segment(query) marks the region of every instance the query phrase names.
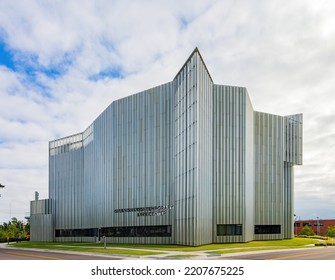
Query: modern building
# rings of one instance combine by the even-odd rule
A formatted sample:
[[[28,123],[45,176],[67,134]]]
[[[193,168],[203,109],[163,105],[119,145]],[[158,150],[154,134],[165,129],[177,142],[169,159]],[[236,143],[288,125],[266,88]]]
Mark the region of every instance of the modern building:
[[[325,236],[327,232],[328,227],[333,226],[335,226],[335,219],[326,219],[316,218],[318,219],[300,220],[296,220],[294,223],[294,234],[296,235],[300,235],[302,230],[304,226],[308,226],[313,230],[315,234],[321,236]]]
[[[252,240],[293,238],[293,165],[302,165],[302,115],[280,116],[254,111],[246,87],[215,85],[197,47],[172,81],[113,102],[84,132],[49,142],[49,199],[31,201],[31,240],[48,241],[94,241],[105,235],[109,243],[179,244],[194,246],[211,243],[246,242]]]

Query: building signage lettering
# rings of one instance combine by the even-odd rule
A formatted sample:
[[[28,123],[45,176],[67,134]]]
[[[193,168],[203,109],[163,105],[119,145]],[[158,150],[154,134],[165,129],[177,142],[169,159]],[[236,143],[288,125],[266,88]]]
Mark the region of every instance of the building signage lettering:
[[[162,206],[144,207],[134,208],[130,208],[116,209],[115,208],[114,213],[124,213],[137,212],[137,215],[138,217],[143,216],[158,216],[165,215],[167,211],[173,208],[175,206],[171,205],[166,205]]]

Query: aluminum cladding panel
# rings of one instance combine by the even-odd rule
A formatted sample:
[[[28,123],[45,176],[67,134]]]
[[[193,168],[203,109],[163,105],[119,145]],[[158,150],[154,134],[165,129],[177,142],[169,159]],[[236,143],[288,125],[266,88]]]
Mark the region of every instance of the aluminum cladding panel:
[[[134,209],[174,205],[171,175],[171,158],[172,128],[171,123],[172,117],[171,82],[113,102],[99,117],[93,124],[94,140],[85,147],[84,156],[85,161],[84,184],[84,211],[86,217],[84,227],[116,227],[139,226],[172,225],[173,217],[173,207],[163,213],[142,213],[136,210],[128,211]],[[149,237],[145,238],[117,237],[113,238],[113,242],[128,243],[171,243],[172,235],[168,238]]]
[[[285,161],[289,162],[295,165],[302,165],[302,161],[303,141],[302,142],[303,134],[303,114],[295,114],[297,115],[286,116],[285,119]]]
[[[199,53],[195,50],[179,72],[174,81],[174,125],[173,168],[175,187],[175,243],[178,244],[195,246],[212,242],[212,234],[211,230],[212,220],[212,120],[212,88],[213,84],[205,66]]]
[[[255,240],[274,239],[283,239],[284,220],[283,216],[284,212],[283,192],[284,180],[284,117],[259,112],[255,112],[254,118],[255,122],[255,224],[265,229],[264,232],[273,227],[280,230],[273,231],[274,233],[259,234],[255,228]]]
[[[83,150],[82,146],[77,149],[70,150],[65,147],[69,144],[63,144],[60,148],[62,152],[54,154],[50,153],[49,162],[49,196],[52,201],[52,214],[54,215],[55,229],[74,228],[80,228],[82,225],[82,215],[83,175]]]
[[[213,185],[214,189],[213,212],[213,240],[218,243],[237,242],[244,242],[250,240],[253,223],[253,215],[249,214],[247,219],[247,213],[253,212],[253,138],[252,121],[253,110],[245,88],[219,85],[214,85],[214,119],[213,123],[214,131],[214,152]],[[251,120],[246,118],[251,116]]]

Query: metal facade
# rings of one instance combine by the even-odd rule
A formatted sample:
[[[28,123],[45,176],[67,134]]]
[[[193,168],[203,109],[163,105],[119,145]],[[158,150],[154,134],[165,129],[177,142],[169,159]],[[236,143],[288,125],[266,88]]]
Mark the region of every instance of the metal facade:
[[[277,116],[254,111],[247,91],[244,87],[215,85],[199,52],[196,48],[174,79],[170,82],[113,102],[84,132],[49,142],[49,212],[36,211],[39,201],[31,203],[32,240],[79,241],[98,241],[103,234],[110,243],[179,244],[194,246],[211,243],[244,242],[256,239],[266,239],[291,238],[293,231],[293,166],[302,164],[302,115]]]
[[[253,210],[253,191],[254,180],[253,159],[253,110],[246,89],[239,87],[214,85],[214,109],[213,113],[214,117],[214,130],[213,137],[214,151],[213,158],[214,166],[213,170],[214,184],[213,183],[214,197],[213,210],[214,216],[213,231],[214,242],[218,243],[245,242],[253,239]],[[218,235],[217,230],[218,225],[229,227],[229,226],[238,225],[242,228],[241,234],[222,235]]]
[[[175,98],[174,107],[174,155],[173,159],[174,171],[175,207],[174,243],[178,244],[193,245],[195,246],[212,242],[212,208],[207,206],[212,204],[212,121],[213,117],[212,112],[212,93],[213,83],[199,53],[195,52],[188,60],[174,80],[174,94]]]
[[[30,229],[31,241],[41,241],[50,242],[54,240],[54,230],[52,212],[52,204],[50,199],[43,200],[31,201],[30,206],[31,211],[30,222]]]
[[[284,117],[259,112],[255,112],[255,180],[255,225],[266,226],[275,226],[280,227],[280,232],[273,232],[265,230],[257,233],[255,231],[255,239],[259,240],[272,239],[293,238],[293,165],[302,165],[302,114]]]

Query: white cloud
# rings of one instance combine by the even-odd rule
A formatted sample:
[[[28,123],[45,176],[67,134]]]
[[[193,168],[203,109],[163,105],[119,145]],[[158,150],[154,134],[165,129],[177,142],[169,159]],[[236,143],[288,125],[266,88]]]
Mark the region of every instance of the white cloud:
[[[333,188],[335,160],[332,155],[335,132],[333,111],[335,104],[332,97],[334,90],[335,61],[333,51],[335,47],[334,5],[328,1],[290,1],[284,5],[279,1],[145,1],[45,1],[0,1],[0,38],[12,52],[17,67],[15,71],[0,65],[0,157],[2,161],[0,171],[0,183],[5,184],[0,203],[0,223],[8,217],[1,214],[6,212],[10,200],[14,212],[26,211],[22,200],[32,199],[35,185],[42,189],[41,193],[47,196],[47,146],[49,140],[82,131],[114,100],[172,80],[192,50],[198,45],[215,83],[246,86],[251,97],[255,109],[281,115],[297,113],[304,113],[304,167],[296,167],[296,207],[301,214],[310,217],[320,210],[326,213],[330,208],[329,201],[335,198]],[[107,77],[100,79],[91,79],[99,74],[113,69],[119,70],[122,78]]]

